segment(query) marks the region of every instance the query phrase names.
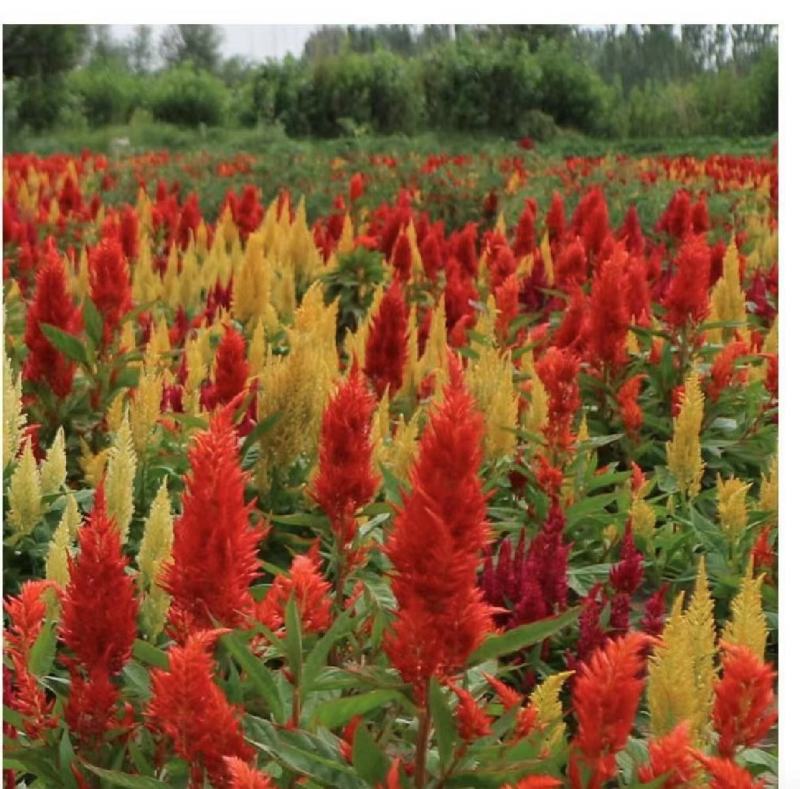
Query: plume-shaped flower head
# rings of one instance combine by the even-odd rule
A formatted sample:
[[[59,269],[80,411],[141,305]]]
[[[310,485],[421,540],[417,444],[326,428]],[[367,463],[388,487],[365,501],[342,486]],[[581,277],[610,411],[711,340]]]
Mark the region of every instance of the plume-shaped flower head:
[[[411,491],[405,495],[387,546],[387,553],[394,566],[392,586],[397,602],[397,617],[385,643],[391,661],[422,699],[428,678],[435,675],[445,678],[462,669],[467,658],[491,628],[491,611],[475,584],[479,558],[487,543],[486,505],[478,473],[480,463],[483,420],[465,386],[460,366],[451,356],[449,383],[444,390],[443,401],[432,413],[422,438],[419,454],[411,473]]]
[[[227,626],[241,626],[253,614],[254,601],[248,587],[258,574],[258,544],[264,534],[263,528],[250,526],[249,518],[252,507],[244,502],[246,476],[240,467],[236,434],[231,423],[232,412],[239,400],[235,400],[212,416],[209,429],[198,434],[189,450],[190,471],[185,481],[186,487],[182,498],[183,510],[174,527],[172,558],[163,575],[162,584],[172,598],[169,617],[176,634],[184,636],[194,630],[208,628],[217,623]]]
[[[122,316],[131,308],[131,287],[128,262],[118,240],[105,238],[90,252],[89,262],[90,296],[103,319],[103,342],[107,345],[120,324]]]
[[[402,386],[404,366],[406,362],[408,339],[408,310],[403,294],[403,289],[400,281],[396,278],[385,294],[369,328],[366,344],[365,357],[365,372],[380,397],[388,386],[391,396]]]

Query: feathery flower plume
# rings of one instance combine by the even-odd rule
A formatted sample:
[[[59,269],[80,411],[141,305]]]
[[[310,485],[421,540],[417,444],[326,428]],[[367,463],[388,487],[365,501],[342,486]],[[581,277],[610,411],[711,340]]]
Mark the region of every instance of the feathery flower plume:
[[[46,382],[57,397],[62,398],[69,394],[73,381],[75,364],[64,356],[45,336],[41,328],[42,324],[49,324],[69,334],[76,334],[82,326],[82,318],[69,293],[64,265],[55,248],[50,245],[43,266],[37,271],[35,296],[27,311],[24,343],[28,350],[22,376],[27,380]]]
[[[46,496],[58,492],[65,483],[67,474],[64,430],[62,425],[58,430],[55,438],[40,468],[40,475],[42,495]]]
[[[691,741],[689,727],[684,721],[669,733],[659,738],[653,739],[648,743],[650,762],[638,769],[638,779],[643,782],[650,782],[662,778],[664,782],[660,785],[666,789],[691,789],[697,785],[698,766],[691,752]]]
[[[579,789],[584,786],[597,789],[616,774],[616,754],[624,748],[630,734],[644,683],[641,677],[645,665],[644,650],[650,641],[648,636],[634,632],[609,642],[603,647],[595,651],[587,663],[582,663],[575,681],[573,699],[578,725],[577,734],[572,743],[569,767],[569,776],[573,786]],[[582,775],[588,767],[588,783],[584,783]]]
[[[103,334],[103,344],[108,345],[114,333],[119,326],[122,316],[131,308],[131,287],[128,262],[118,240],[105,238],[89,254],[90,297],[103,318],[104,327]]]
[[[767,734],[777,720],[773,687],[776,676],[774,669],[745,646],[723,643],[722,676],[714,688],[713,726],[719,735],[718,752],[723,757],[732,759],[738,747],[755,747]]]
[[[132,439],[129,417],[127,413],[114,438],[109,454],[105,485],[108,495],[108,512],[119,530],[121,543],[125,545],[129,528],[134,512],[134,484],[136,473],[137,461]]]
[[[237,757],[248,763],[253,755],[252,748],[245,742],[240,723],[241,711],[229,703],[222,690],[214,681],[215,666],[211,648],[223,630],[206,631],[192,633],[183,645],[175,645],[168,651],[169,666],[168,670],[156,669],[152,672],[152,696],[146,712],[150,727],[170,739],[177,754],[190,764],[192,788],[202,787],[206,773],[213,785],[228,786],[228,771],[224,757]]]
[[[236,434],[231,423],[231,413],[237,404],[236,399],[212,416],[209,429],[197,434],[189,451],[190,471],[185,481],[181,516],[175,521],[172,557],[159,582],[172,598],[168,619],[178,637],[184,638],[192,632],[218,624],[234,627],[243,625],[254,612],[254,601],[248,587],[259,572],[258,544],[264,534],[263,528],[252,527],[248,521],[252,506],[244,504],[245,473],[240,469]]]
[[[751,556],[738,593],[731,606],[731,618],[723,630],[721,638],[725,643],[748,647],[759,659],[764,659],[767,637],[767,622],[763,611],[761,597],[761,588],[764,578],[763,574],[757,578],[754,575],[754,560]]]
[[[402,386],[404,369],[406,362],[408,339],[408,311],[403,294],[402,284],[396,278],[385,294],[370,326],[366,343],[364,372],[372,383],[378,396],[382,396],[388,386],[391,396]]]
[[[262,601],[257,604],[256,617],[274,631],[280,631],[285,623],[285,608],[290,598],[294,598],[302,627],[305,633],[324,633],[330,626],[332,619],[332,601],[330,595],[331,587],[322,574],[318,547],[316,543],[307,554],[301,554],[294,557],[288,575],[281,575],[276,578]]]
[[[311,484],[311,494],[330,519],[331,528],[341,549],[353,540],[356,530],[354,514],[370,501],[376,493],[379,481],[373,466],[372,418],[376,407],[375,399],[365,384],[363,375],[354,363],[347,379],[341,383],[329,401],[322,418],[318,471]]]
[[[475,584],[479,557],[487,542],[486,505],[478,474],[481,459],[482,419],[466,389],[459,363],[450,357],[450,381],[443,392],[443,402],[433,410],[421,440],[419,455],[411,472],[411,492],[405,495],[388,542],[387,553],[394,566],[392,586],[398,605],[397,617],[385,640],[387,653],[405,681],[411,683],[419,700],[424,700],[428,679],[433,676],[446,678],[461,669],[470,653],[479,645],[491,627],[490,609]]]
[[[665,298],[665,305],[668,311],[666,317],[667,322],[675,329],[683,327],[689,322],[700,323],[709,312],[709,299],[708,295],[710,263],[710,253],[706,242],[702,237],[688,236],[682,245],[675,261],[678,270],[671,279]]]
[[[39,470],[34,456],[32,440],[29,436],[25,443],[21,458],[12,476],[9,484],[8,497],[9,508],[8,519],[13,531],[18,535],[25,535],[31,533],[38,523],[43,513],[41,500],[42,496]]]
[[[217,349],[214,368],[214,396],[215,404],[226,405],[244,390],[249,375],[246,353],[246,345],[244,337],[231,326],[227,326]]]
[[[599,364],[611,369],[618,367],[624,361],[626,354],[626,340],[630,319],[630,311],[626,303],[624,281],[628,257],[624,249],[618,246],[610,260],[606,261],[601,270],[593,279],[590,300],[590,307],[588,325],[590,350],[595,361]]]
[[[451,682],[447,684],[458,698],[456,709],[456,719],[460,738],[468,743],[490,734],[492,719],[487,713],[484,707],[480,706],[471,693],[459,685]]]
[[[704,399],[698,373],[692,371],[686,379],[679,415],[673,419],[673,438],[666,446],[668,468],[676,478],[679,490],[692,499],[698,495],[705,464],[702,459],[700,443],[700,433],[703,419]]]
[[[572,445],[574,438],[571,429],[573,418],[581,403],[579,387],[577,381],[579,362],[570,352],[550,346],[536,364],[536,371],[546,390],[548,401],[548,422],[544,429],[544,433],[554,451],[565,450]]]
[[[715,320],[745,324],[747,320],[746,303],[746,296],[741,286],[740,278],[739,254],[733,237],[726,250],[723,261],[723,272],[721,277],[716,283],[711,294],[711,308]],[[724,333],[731,334],[734,329],[730,327],[725,329]]]
[[[3,389],[3,452],[2,461],[4,469],[17,456],[23,437],[25,425],[27,418],[22,405],[22,375],[14,375],[9,357],[4,352]]]
[[[693,755],[709,775],[711,779],[707,789],[764,789],[765,781],[755,781],[748,770],[740,766],[730,759],[708,756],[696,750],[692,750]]]
[[[68,555],[70,555],[81,519],[77,503],[73,494],[68,493],[63,515],[54,533],[49,546],[45,564],[46,579],[53,582],[63,588],[69,583]]]
[[[723,532],[732,544],[736,544],[747,526],[748,516],[746,498],[747,493],[751,485],[734,477],[724,481],[718,473],[717,478],[717,504],[719,521]]]
[[[111,679],[119,673],[130,656],[136,635],[137,606],[132,577],[126,573],[127,562],[122,552],[119,531],[107,511],[104,488],[102,484],[96,489],[94,507],[88,521],[78,532],[79,551],[76,558],[68,557],[69,582],[62,596],[62,609],[59,636],[73,655],[61,659],[70,671],[71,689],[65,715],[71,730],[88,743],[97,743],[104,733],[115,725],[113,713],[119,694]]]
[[[625,430],[629,436],[636,437],[643,423],[642,411],[637,401],[640,393],[641,385],[645,377],[642,373],[632,376],[620,386],[617,395],[620,413]]]
[[[229,781],[227,785],[230,789],[277,789],[276,786],[268,776],[249,766],[249,764],[238,757],[234,756],[225,756],[224,761],[227,769]]]

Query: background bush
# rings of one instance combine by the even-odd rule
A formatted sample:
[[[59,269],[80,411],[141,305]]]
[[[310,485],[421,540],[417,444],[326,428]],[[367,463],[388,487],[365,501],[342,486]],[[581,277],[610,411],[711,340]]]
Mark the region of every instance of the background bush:
[[[197,126],[202,123],[210,126],[223,125],[227,113],[228,93],[223,82],[208,72],[200,71],[187,63],[161,73],[155,80],[152,88],[151,107],[154,119],[182,126]]]

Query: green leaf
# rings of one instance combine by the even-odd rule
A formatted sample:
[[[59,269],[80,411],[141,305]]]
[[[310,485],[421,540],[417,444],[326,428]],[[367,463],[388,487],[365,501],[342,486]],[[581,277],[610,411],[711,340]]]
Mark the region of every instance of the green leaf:
[[[140,775],[133,775],[114,770],[107,770],[85,762],[83,766],[91,772],[102,778],[113,786],[125,787],[128,789],[161,789],[168,785],[154,778]]]
[[[75,754],[70,739],[68,729],[64,728],[59,746],[59,766],[61,773],[65,780],[66,784],[70,787],[77,789],[77,782],[69,767],[75,761]]]
[[[70,359],[88,367],[90,363],[85,344],[77,337],[62,330],[52,325],[41,323],[40,327],[45,336],[55,348]]]
[[[544,640],[577,621],[581,608],[577,606],[559,615],[517,627],[500,635],[489,636],[479,648],[473,652],[470,658],[470,664],[476,664],[516,652]]]
[[[282,412],[276,412],[259,421],[253,428],[245,439],[241,446],[241,455],[244,456],[250,447],[271,429],[278,421],[282,417]]]
[[[351,630],[354,623],[354,618],[349,611],[343,611],[328,630],[316,643],[306,659],[303,669],[302,682],[304,689],[311,690],[318,675],[326,663],[328,655],[335,642]]]
[[[31,650],[28,663],[28,668],[33,675],[39,677],[44,676],[49,673],[54,661],[56,649],[56,642],[57,636],[54,622],[48,622],[42,629],[37,638]]]
[[[246,673],[261,696],[265,700],[276,719],[280,724],[285,722],[284,707],[276,684],[269,669],[258,660],[251,652],[243,634],[236,632],[225,634],[221,639],[221,643]]]
[[[20,731],[24,725],[24,718],[19,712],[3,704],[3,722],[9,724]]]
[[[169,664],[169,660],[167,654],[162,650],[140,639],[136,639],[133,648],[133,656],[143,663],[160,668],[168,668]]]
[[[374,690],[363,694],[339,698],[320,703],[316,708],[314,718],[318,724],[330,729],[335,729],[347,723],[355,716],[364,714],[398,699],[402,695],[396,690]]]
[[[448,767],[452,756],[453,746],[457,736],[454,718],[441,687],[435,679],[431,679],[429,687],[429,704],[433,719],[442,772]]]
[[[363,723],[358,726],[355,735],[353,745],[353,765],[358,775],[362,778],[371,786],[377,786],[383,781],[389,768],[389,761],[385,754],[376,744],[368,732],[366,727]]]
[[[300,685],[302,678],[303,657],[302,652],[302,627],[295,599],[292,594],[285,608],[285,614],[286,636],[284,641],[285,645],[287,662],[292,673],[296,684]]]
[[[84,301],[83,312],[83,319],[88,338],[96,349],[102,341],[104,324],[102,316],[97,309],[93,301],[89,297]]]

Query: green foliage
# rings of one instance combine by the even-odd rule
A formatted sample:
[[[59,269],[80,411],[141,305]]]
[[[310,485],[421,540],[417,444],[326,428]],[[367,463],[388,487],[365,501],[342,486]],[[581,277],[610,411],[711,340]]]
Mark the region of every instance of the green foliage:
[[[228,97],[224,84],[210,73],[199,71],[188,65],[182,65],[159,75],[154,82],[152,98],[152,110],[154,118],[181,126],[222,125],[226,116]]]
[[[135,107],[143,102],[142,82],[138,80],[128,71],[115,64],[100,62],[71,73],[67,79],[67,88],[71,93],[79,98],[84,116],[91,125],[98,126],[127,121]]]

